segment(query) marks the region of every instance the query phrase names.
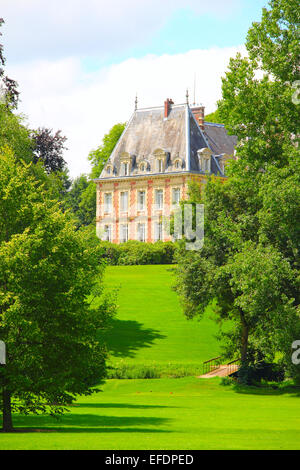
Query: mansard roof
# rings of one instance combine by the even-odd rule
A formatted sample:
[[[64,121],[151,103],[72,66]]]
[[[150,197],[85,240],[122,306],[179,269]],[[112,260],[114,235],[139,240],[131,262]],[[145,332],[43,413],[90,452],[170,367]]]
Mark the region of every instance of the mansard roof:
[[[157,166],[157,159],[161,158],[165,161],[161,172],[165,174],[183,172],[203,173],[199,165],[198,151],[205,148],[211,149],[211,173],[222,174],[221,170],[218,164],[218,157],[222,154],[233,154],[236,141],[235,137],[228,135],[223,125],[210,123],[204,123],[204,129],[201,129],[192,111],[191,107],[187,104],[173,105],[169,106],[167,115],[164,107],[159,107],[140,109],[136,109],[129,121],[100,176],[101,179],[113,178],[121,176],[121,161],[129,161],[129,171],[127,176],[152,175],[158,173]],[[109,175],[106,169],[110,166],[112,170]]]

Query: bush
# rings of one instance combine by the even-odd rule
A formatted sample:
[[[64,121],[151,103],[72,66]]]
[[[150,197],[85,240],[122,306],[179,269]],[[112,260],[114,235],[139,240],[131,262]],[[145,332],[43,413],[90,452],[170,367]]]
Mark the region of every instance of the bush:
[[[253,365],[246,366],[242,366],[233,376],[237,378],[239,382],[246,385],[250,385],[261,382],[263,380],[270,382],[282,382],[284,379],[284,370],[281,365],[272,363],[267,363],[262,361]]]
[[[166,378],[179,378],[189,376],[199,376],[201,373],[201,365],[193,364],[162,363],[139,364],[141,363],[133,364],[129,364],[121,360],[121,361],[108,367],[107,372],[107,379],[143,379]]]
[[[130,240],[119,245],[104,241],[100,242],[103,250],[103,258],[105,258],[110,265],[138,265],[161,264],[170,264],[174,263],[174,258],[177,247],[176,243],[159,241],[154,243],[148,243]]]

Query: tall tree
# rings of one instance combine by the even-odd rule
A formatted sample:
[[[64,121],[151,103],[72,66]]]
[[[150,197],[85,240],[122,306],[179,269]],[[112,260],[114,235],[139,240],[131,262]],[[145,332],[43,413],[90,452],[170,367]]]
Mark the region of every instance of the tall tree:
[[[60,172],[64,171],[66,167],[66,163],[63,157],[63,151],[66,150],[65,143],[67,139],[66,137],[61,135],[61,131],[59,130],[54,133],[52,129],[43,128],[39,128],[32,133],[32,137],[34,144],[34,162],[42,161],[43,164],[48,174],[54,172]]]
[[[111,154],[114,148],[125,128],[126,123],[118,123],[113,126],[108,133],[104,135],[101,145],[96,149],[91,151],[88,157],[92,165],[91,178],[95,178],[99,177],[102,170],[104,166]]]
[[[84,233],[76,230],[68,214],[62,214],[58,204],[33,176],[30,166],[17,161],[9,149],[2,149],[0,156],[0,339],[7,344],[7,365],[1,369],[2,398],[0,404],[3,414],[3,431],[12,431],[12,412],[30,413],[49,412],[53,414],[62,413],[68,403],[72,403],[76,396],[93,392],[93,386],[105,376],[105,350],[98,340],[97,331],[105,326],[114,309],[113,301],[102,295],[102,267],[100,254],[96,245],[91,246],[87,241]]]
[[[18,104],[19,98],[19,93],[17,89],[18,85],[16,81],[8,77],[5,73],[4,67],[6,60],[3,53],[3,46],[0,42],[0,99],[7,108],[16,108]],[[4,23],[3,18],[0,18],[0,29]],[[2,34],[0,31],[0,37]]]
[[[125,123],[118,123],[111,128],[107,135],[105,134],[101,144],[97,149],[91,151],[88,158],[92,164],[92,168],[89,180],[84,174],[74,180],[71,188],[68,194],[67,199],[66,206],[72,210],[78,221],[78,226],[85,226],[94,223],[96,215],[96,186],[92,179],[99,177],[103,168],[119,139],[125,127]]]
[[[191,201],[205,203],[205,237],[203,249],[197,253],[183,251],[179,260],[177,289],[182,298],[187,317],[201,315],[208,304],[212,303],[218,320],[233,319],[233,329],[226,333],[228,354],[235,354],[239,351],[244,364],[263,356],[273,359],[276,350],[285,355],[285,365],[288,370],[291,359],[291,344],[300,332],[299,301],[299,226],[296,222],[299,218],[300,195],[299,190],[300,175],[299,148],[296,144],[298,133],[298,109],[294,99],[294,80],[299,77],[299,42],[294,39],[299,23],[298,1],[270,0],[269,9],[264,9],[261,22],[253,24],[249,31],[246,46],[250,57],[244,58],[239,55],[230,61],[229,69],[222,82],[222,97],[218,109],[222,121],[229,131],[238,136],[237,154],[239,159],[227,168],[228,180],[223,183],[212,177],[200,195],[198,188],[191,188]]]

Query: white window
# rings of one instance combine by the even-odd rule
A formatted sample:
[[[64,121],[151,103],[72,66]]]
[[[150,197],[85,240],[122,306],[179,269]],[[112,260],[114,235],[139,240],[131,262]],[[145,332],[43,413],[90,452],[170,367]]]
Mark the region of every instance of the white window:
[[[104,193],[104,212],[106,213],[110,213],[112,210],[112,193]]]
[[[163,163],[162,159],[158,159],[157,163],[158,171],[158,172],[162,172],[163,170]]]
[[[162,228],[162,222],[156,222],[155,225],[155,232],[154,237],[156,242],[157,241],[162,240],[163,236],[162,238],[163,233]]]
[[[128,224],[122,224],[120,227],[120,241],[123,242],[127,242],[128,240]]]
[[[180,188],[173,188],[172,193],[172,203],[175,204],[179,204],[180,200]]]
[[[175,163],[175,169],[179,169],[180,168],[180,164],[179,160],[176,160]]]
[[[156,189],[155,195],[155,199],[156,209],[159,210],[163,208],[163,190],[159,190],[161,189],[157,190]]]
[[[126,162],[125,161],[122,165],[122,174],[123,176],[127,176],[129,173],[129,164]]]
[[[120,208],[122,212],[124,212],[128,210],[128,192],[126,191],[120,193]]]
[[[210,160],[206,158],[204,160],[204,171],[207,173],[211,172],[210,171]]]
[[[145,223],[139,223],[137,227],[137,239],[142,242],[145,242]]]
[[[111,225],[105,225],[104,228],[104,233],[103,240],[110,241],[111,243],[112,236]]]
[[[145,191],[139,191],[138,194],[138,210],[141,211],[145,210]]]

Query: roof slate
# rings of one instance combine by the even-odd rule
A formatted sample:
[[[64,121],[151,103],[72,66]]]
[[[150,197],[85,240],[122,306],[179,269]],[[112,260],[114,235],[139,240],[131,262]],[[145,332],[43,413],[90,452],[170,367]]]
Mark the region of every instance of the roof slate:
[[[175,162],[178,158],[181,163],[180,171],[201,173],[197,151],[208,146],[214,155],[227,154],[233,154],[237,138],[228,135],[226,129],[222,125],[210,123],[204,123],[204,131],[201,130],[190,108],[187,104],[171,106],[168,117],[164,119],[164,107],[139,109],[134,112],[107,163],[113,165],[114,171],[114,176],[119,175],[121,164],[120,159],[122,154],[126,153],[130,154],[132,163],[129,177],[142,174],[139,168],[139,162],[146,161],[148,167],[147,174],[153,174],[157,173],[155,150],[162,149],[166,154],[166,162],[164,173],[175,172]],[[213,173],[219,172],[218,166],[212,161],[211,169]],[[111,178],[104,168],[99,178]]]

